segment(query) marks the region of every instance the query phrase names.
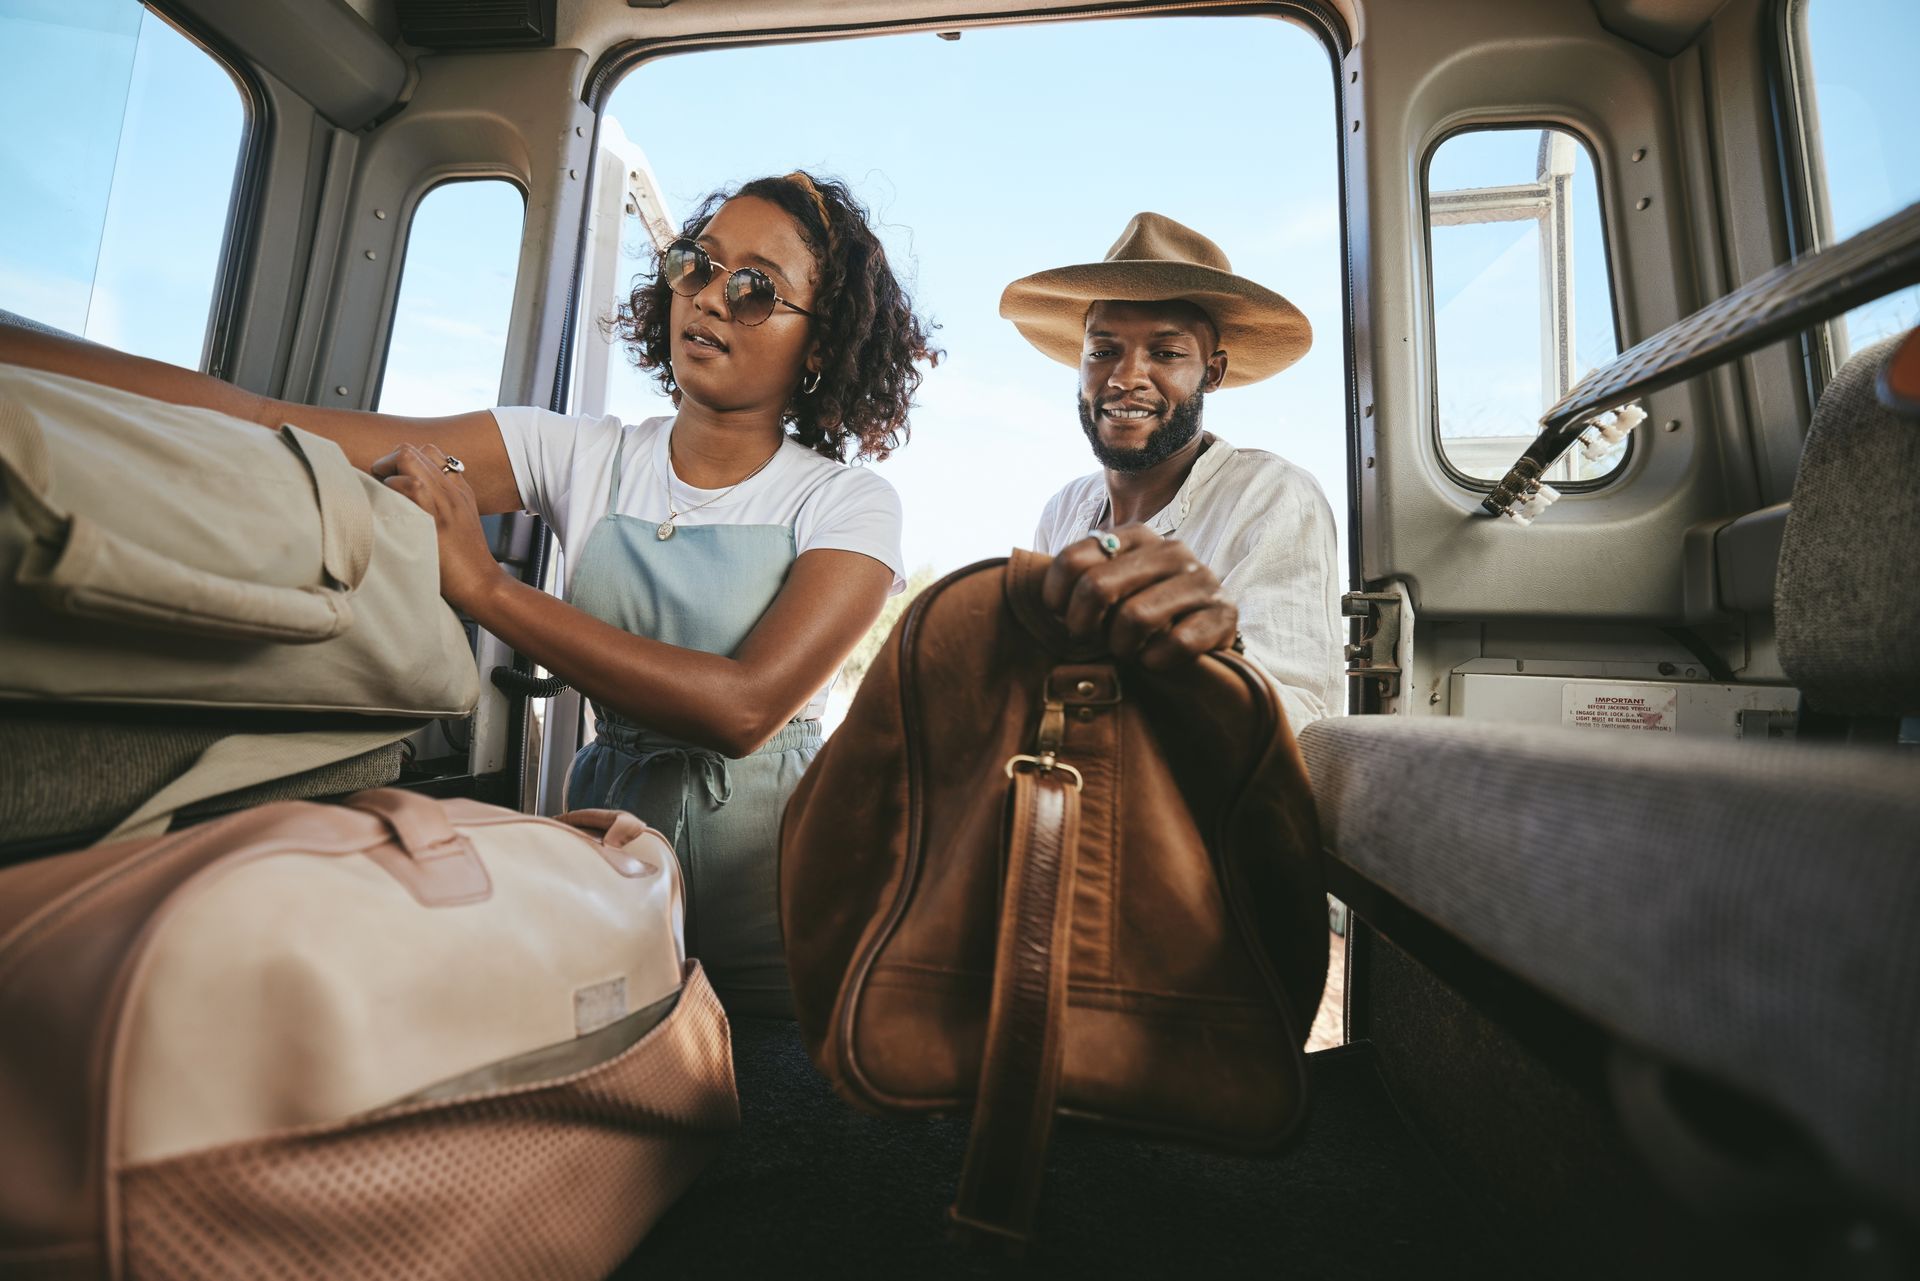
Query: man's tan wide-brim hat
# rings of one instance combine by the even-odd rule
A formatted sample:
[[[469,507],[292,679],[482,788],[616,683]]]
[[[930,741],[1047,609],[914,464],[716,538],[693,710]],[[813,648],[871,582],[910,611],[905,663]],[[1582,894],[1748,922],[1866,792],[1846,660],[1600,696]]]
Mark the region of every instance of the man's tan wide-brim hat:
[[[1145,211],[1135,216],[1101,262],[1056,268],[1014,281],[1003,293],[999,309],[1037,349],[1059,362],[1078,367],[1081,358],[1086,311],[1095,302],[1105,300],[1142,302],[1185,301],[1204,309],[1220,331],[1220,346],[1229,354],[1224,388],[1258,382],[1289,367],[1311,348],[1312,328],[1303,313],[1283,296],[1233,273],[1227,256],[1210,239],[1163,215]]]

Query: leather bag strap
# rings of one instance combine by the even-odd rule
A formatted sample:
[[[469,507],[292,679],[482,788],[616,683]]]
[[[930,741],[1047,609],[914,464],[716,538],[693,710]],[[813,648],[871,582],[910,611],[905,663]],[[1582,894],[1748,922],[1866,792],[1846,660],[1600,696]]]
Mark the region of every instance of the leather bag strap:
[[[1007,828],[1006,869],[985,1050],[969,1142],[951,1222],[1019,1247],[1031,1233],[1053,1120],[1061,1068],[1076,857],[1079,841],[1079,781],[1065,768],[1013,769]]]

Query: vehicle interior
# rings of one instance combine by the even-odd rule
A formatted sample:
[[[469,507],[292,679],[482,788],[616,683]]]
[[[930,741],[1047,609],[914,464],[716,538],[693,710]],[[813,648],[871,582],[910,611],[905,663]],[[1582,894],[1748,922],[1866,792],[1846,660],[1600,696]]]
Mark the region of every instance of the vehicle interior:
[[[732,1029],[744,1128],[619,1273],[626,1276],[867,1275],[1881,1278],[1920,1273],[1920,783],[1920,418],[1888,388],[1920,316],[1920,162],[1898,141],[1874,200],[1846,204],[1835,135],[1866,117],[1824,85],[1808,24],[1829,9],[1885,67],[1920,67],[1920,30],[1893,0],[1853,15],[1846,0],[839,0],[157,0],[143,7],[230,75],[242,105],[231,184],[209,192],[207,323],[176,358],[249,390],[306,403],[373,409],[394,382],[415,220],[448,182],[502,178],[518,195],[497,379],[476,402],[619,413],[601,318],[635,269],[630,245],[670,233],[673,204],[647,167],[648,121],[606,114],[623,77],[656,63],[778,49],[798,65],[849,43],[1043,28],[1062,41],[1112,22],[1280,23],[1320,50],[1332,110],[1319,120],[1337,177],[1338,309],[1312,318],[1341,380],[1340,456],[1350,707],[1299,734],[1318,805],[1332,903],[1336,1032],[1308,1057],[1314,1111],[1297,1141],[1271,1157],[1226,1156],[1066,1123],[1055,1138],[1038,1241],[1019,1261],[962,1248],[942,1231],[967,1118],[889,1119],[852,1112],[815,1073],[790,1024],[739,1018]],[[476,713],[314,772],[297,794],[330,796],[379,782],[552,814],[584,725],[580,697],[486,632],[469,627],[484,691]],[[7,860],[71,847],[93,818],[171,778],[231,723],[208,723],[88,790],[78,782],[110,725],[22,713],[0,717],[0,752],[70,761],[74,795],[0,794]],[[1469,237],[1524,224],[1513,269],[1540,299],[1508,337],[1536,404],[1489,430],[1457,405],[1472,314],[1448,308]],[[495,557],[527,582],[559,590],[554,540],[533,515],[488,518]],[[24,287],[0,293],[0,321],[109,340],[46,308]],[[1453,164],[1480,134],[1510,135],[1511,179]],[[193,800],[207,814],[277,794],[258,790]],[[1025,148],[1068,147],[1071,133],[1037,121]],[[0,4],[0,23],[36,21],[35,4]]]

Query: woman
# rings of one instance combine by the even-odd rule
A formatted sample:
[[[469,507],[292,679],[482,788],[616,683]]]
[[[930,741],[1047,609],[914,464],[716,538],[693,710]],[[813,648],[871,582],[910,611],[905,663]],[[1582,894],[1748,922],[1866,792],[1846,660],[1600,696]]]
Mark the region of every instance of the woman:
[[[274,402],[177,368],[37,335],[0,335],[0,358],[105,382],[175,402],[203,405],[273,427],[288,421],[336,440],[351,459],[430,512],[438,526],[442,593],[452,606],[585,693],[598,713],[597,736],[577,757],[567,789],[570,806],[628,808],[674,838],[688,877],[688,945],[733,1013],[785,1014],[791,1010],[778,927],[774,862],[780,808],[818,747],[826,686],[902,580],[899,501],[885,480],[842,459],[882,459],[902,441],[920,363],[938,359],[860,208],[843,185],[796,172],[709,197],[620,312],[617,326],[638,361],[674,393],[677,414],[633,425],[513,407],[426,420]],[[480,514],[533,509],[556,529],[568,562],[566,603],[519,582],[496,565],[482,532]]]

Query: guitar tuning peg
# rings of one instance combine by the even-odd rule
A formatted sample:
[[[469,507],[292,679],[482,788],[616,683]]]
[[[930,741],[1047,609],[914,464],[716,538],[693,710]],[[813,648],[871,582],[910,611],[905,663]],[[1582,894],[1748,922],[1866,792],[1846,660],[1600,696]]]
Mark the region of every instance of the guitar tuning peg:
[[[1599,435],[1605,440],[1611,443],[1616,443],[1625,439],[1632,430],[1646,421],[1646,413],[1636,405],[1628,405],[1610,415],[1600,424]]]
[[[1537,482],[1529,486],[1528,490],[1514,506],[1513,514],[1523,520],[1523,524],[1532,524],[1544,511],[1561,497],[1560,492],[1550,485],[1543,482]]]
[[[1596,416],[1577,439],[1583,456],[1587,461],[1598,463],[1617,453],[1632,430],[1646,421],[1647,415],[1638,404],[1630,404],[1619,409]]]
[[[1597,427],[1590,427],[1579,437],[1578,442],[1582,456],[1589,462],[1598,462],[1614,451],[1617,443],[1606,440]]]

